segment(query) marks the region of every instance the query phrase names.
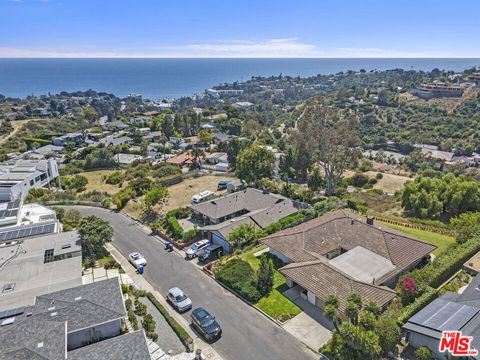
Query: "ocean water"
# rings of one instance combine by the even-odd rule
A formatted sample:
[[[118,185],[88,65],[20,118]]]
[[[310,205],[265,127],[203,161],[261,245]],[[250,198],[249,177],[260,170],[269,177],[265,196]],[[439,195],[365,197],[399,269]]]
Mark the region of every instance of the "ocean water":
[[[435,68],[446,70],[460,71],[475,66],[480,66],[480,59],[400,59],[0,59],[0,94],[11,97],[25,97],[29,95],[55,94],[64,91],[92,90],[109,92],[121,97],[135,92],[152,99],[171,98],[192,95],[220,83],[247,80],[254,76],[270,76],[274,75],[309,76],[320,74],[331,74],[342,71],[353,70],[384,70],[398,68],[430,71]]]

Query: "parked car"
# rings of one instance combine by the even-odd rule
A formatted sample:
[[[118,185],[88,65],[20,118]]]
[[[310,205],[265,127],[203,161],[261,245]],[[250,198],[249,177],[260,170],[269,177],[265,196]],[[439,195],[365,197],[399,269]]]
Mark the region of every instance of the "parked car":
[[[215,319],[208,311],[201,307],[200,307],[193,310],[191,316],[192,322],[192,326],[200,333],[202,337],[209,341],[220,337],[222,333],[222,329]]]
[[[141,254],[137,252],[132,252],[134,253],[130,253],[128,257],[129,258],[129,262],[136,268],[138,268],[140,265],[145,266],[147,265],[147,262],[145,258]]]
[[[233,181],[230,180],[222,180],[218,182],[217,186],[217,190],[222,190],[227,189],[227,185]]]
[[[192,303],[191,301],[186,294],[184,294],[182,290],[177,287],[173,287],[175,288],[170,289],[167,296],[167,300],[177,309],[175,310],[182,312],[190,310],[192,307]]]
[[[211,261],[217,259],[221,257],[223,253],[223,248],[221,245],[215,244],[211,244],[202,250],[197,254],[199,261],[204,262]]]
[[[188,259],[192,259],[197,256],[198,253],[203,249],[210,244],[210,241],[208,239],[204,239],[196,242],[186,251],[186,258]]]

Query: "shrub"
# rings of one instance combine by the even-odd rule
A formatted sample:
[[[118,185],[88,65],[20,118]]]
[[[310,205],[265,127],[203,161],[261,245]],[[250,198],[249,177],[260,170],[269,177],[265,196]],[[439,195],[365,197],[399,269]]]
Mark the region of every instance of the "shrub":
[[[143,316],[146,315],[147,309],[146,305],[141,302],[137,299],[136,301],[135,299],[135,311],[134,309],[135,314],[139,316]]]
[[[353,175],[351,179],[351,185],[352,185],[356,187],[362,187],[368,183],[369,181],[369,177],[366,175],[361,173],[357,173]]]
[[[438,291],[434,288],[427,288],[421,296],[417,298],[414,302],[406,306],[399,310],[396,314],[397,323],[401,326],[412,316],[416,313],[422,309],[436,298],[438,297]]]
[[[190,230],[189,230],[183,234],[183,242],[189,242],[190,240],[197,239],[199,232],[197,229],[192,229]]]
[[[143,316],[142,325],[143,327],[147,333],[152,332],[154,332],[156,325],[156,323],[153,318],[152,315],[148,314],[146,314]]]
[[[149,338],[153,341],[156,341],[158,338],[158,334],[155,332],[148,332],[147,331],[146,336]]]
[[[166,223],[167,229],[172,236],[177,239],[182,239],[183,237],[183,229],[175,217],[171,216],[166,219]]]
[[[138,321],[136,316],[133,310],[134,309],[132,309],[128,311],[128,318],[134,329],[134,330],[138,330],[139,328]]]
[[[127,299],[125,302],[125,306],[127,311],[130,311],[132,309],[133,305],[133,303],[131,299]]]
[[[191,208],[187,207],[184,208],[180,207],[171,210],[166,213],[166,217],[174,217],[177,219],[181,219],[188,218],[191,214]]]
[[[379,180],[383,178],[383,174],[381,173],[377,173],[375,177],[378,181]]]
[[[188,346],[192,340],[185,329],[172,317],[170,315],[167,311],[158,301],[151,292],[147,293],[147,297],[157,309],[165,319],[172,329],[177,335],[181,339],[185,346]]]
[[[427,347],[426,346],[422,346],[415,351],[415,356],[417,360],[431,360],[432,358],[432,354],[431,350]]]
[[[105,183],[113,185],[117,185],[122,183],[124,181],[125,175],[123,172],[119,171],[116,171],[106,176],[104,176],[104,179]]]
[[[229,261],[222,267],[215,271],[215,278],[230,288],[238,293],[248,301],[255,304],[262,296],[254,285],[255,279],[255,272],[247,262],[240,259],[234,259]]]

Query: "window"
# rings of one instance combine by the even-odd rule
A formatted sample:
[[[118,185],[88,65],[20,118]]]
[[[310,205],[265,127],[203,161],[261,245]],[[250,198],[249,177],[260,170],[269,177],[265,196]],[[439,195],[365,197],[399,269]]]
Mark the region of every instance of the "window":
[[[46,249],[44,255],[44,263],[54,262],[54,249]]]
[[[10,283],[3,286],[3,291],[4,293],[7,292],[13,291],[15,287],[15,283]]]

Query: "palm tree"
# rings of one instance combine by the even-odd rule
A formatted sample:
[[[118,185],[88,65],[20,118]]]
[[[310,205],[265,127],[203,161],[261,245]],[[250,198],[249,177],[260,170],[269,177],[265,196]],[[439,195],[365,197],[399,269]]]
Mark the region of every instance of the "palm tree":
[[[339,320],[337,313],[337,309],[334,305],[330,304],[326,305],[325,304],[324,311],[325,317],[330,321],[332,322],[337,332],[339,332],[338,323],[337,323]]]

